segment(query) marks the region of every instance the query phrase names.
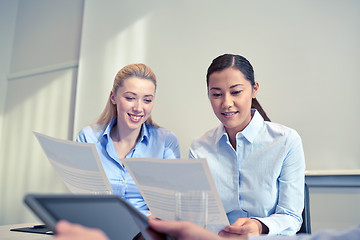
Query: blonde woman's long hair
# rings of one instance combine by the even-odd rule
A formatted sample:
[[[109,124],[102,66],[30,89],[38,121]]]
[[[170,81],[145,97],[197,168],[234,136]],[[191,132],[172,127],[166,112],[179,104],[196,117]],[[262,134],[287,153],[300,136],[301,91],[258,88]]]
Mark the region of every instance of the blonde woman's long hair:
[[[127,79],[133,77],[149,80],[153,82],[155,86],[155,92],[157,85],[156,76],[150,68],[144,64],[130,64],[120,69],[115,77],[113,85],[112,92],[115,94],[120,86],[123,86],[123,82]],[[110,94],[107,103],[103,111],[96,122],[97,127],[101,127],[107,125],[113,118],[117,116],[117,112],[116,105],[111,102],[111,92]],[[159,127],[152,119],[150,115],[146,122],[146,124],[157,127]]]

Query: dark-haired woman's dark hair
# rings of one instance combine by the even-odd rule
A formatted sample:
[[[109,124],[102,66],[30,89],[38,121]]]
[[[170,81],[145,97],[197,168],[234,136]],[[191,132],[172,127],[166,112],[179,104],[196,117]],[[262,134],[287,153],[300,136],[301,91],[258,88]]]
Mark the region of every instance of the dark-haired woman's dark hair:
[[[228,68],[234,68],[240,71],[250,83],[253,87],[255,84],[254,71],[252,66],[249,61],[245,58],[239,55],[228,54],[224,54],[214,59],[208,69],[206,77],[207,83],[207,87],[209,87],[209,78],[212,73],[221,71]],[[265,112],[256,98],[252,98],[252,104],[251,108],[255,108],[261,115],[264,119],[266,121],[270,121],[269,117],[267,116]]]

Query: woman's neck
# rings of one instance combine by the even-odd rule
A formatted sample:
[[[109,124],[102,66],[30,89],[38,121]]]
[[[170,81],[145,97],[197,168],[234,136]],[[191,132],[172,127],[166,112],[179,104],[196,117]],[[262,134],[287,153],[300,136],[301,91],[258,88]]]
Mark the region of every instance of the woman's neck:
[[[237,128],[225,128],[226,133],[228,134],[229,140],[234,149],[236,150],[236,139],[237,133],[241,132],[249,125],[251,121],[253,116],[250,113],[250,118],[248,122],[243,126],[241,126]]]
[[[121,128],[119,124],[115,124],[112,128],[111,130],[111,134],[110,134],[113,140],[113,141],[120,142],[136,142],[140,134],[141,128],[140,126],[138,129]]]
[[[232,131],[230,131],[226,130],[227,134],[228,134],[229,140],[233,148],[236,150],[236,134],[237,132],[232,133]]]
[[[134,148],[140,136],[141,128],[140,126],[138,129],[121,128],[119,124],[117,124],[112,127],[110,134],[110,136],[113,141],[114,146],[117,153],[120,159],[125,158],[128,153]]]

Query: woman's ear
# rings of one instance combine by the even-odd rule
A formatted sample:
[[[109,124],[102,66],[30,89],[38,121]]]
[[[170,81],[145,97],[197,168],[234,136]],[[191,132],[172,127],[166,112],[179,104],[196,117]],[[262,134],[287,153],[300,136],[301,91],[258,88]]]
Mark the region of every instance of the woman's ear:
[[[252,98],[256,98],[257,93],[259,89],[259,83],[257,82],[255,82],[253,88],[252,94]]]
[[[115,96],[112,90],[110,93],[110,99],[111,101],[115,106],[116,102],[115,100]]]

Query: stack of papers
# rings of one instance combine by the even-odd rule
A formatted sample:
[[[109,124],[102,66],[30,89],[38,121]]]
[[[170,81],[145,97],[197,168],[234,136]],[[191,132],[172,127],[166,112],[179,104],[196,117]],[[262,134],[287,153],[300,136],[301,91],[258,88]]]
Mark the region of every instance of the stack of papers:
[[[127,158],[122,160],[124,165],[130,173],[147,204],[153,216],[162,219],[175,220],[175,191],[206,191],[208,194],[208,221],[207,230],[217,233],[229,223],[220,198],[210,172],[206,159],[167,159],[145,158]],[[39,133],[34,132],[49,161],[65,184],[72,193],[79,194],[112,194],[113,192],[110,184],[107,178],[98,155],[95,144],[89,143],[81,143],[53,138]]]

